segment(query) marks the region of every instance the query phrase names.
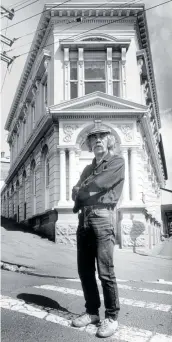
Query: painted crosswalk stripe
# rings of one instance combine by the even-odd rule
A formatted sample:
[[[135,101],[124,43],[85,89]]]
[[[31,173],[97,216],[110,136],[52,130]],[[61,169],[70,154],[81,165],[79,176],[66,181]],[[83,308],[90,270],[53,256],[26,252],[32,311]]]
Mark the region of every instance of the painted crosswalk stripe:
[[[21,313],[51,322],[68,328],[75,329],[79,330],[80,332],[84,331],[91,335],[95,335],[97,330],[96,326],[92,325],[82,328],[75,328],[71,326],[71,320],[62,317],[54,314],[50,313],[44,309],[40,309],[33,306],[34,305],[27,304],[22,300],[20,300],[0,295],[0,308],[15,311]],[[119,327],[112,337],[113,338],[118,339],[118,341],[137,342],[172,342],[172,335],[169,335],[154,333],[148,330],[141,329],[133,327],[123,326],[125,325],[119,325]]]
[[[155,302],[147,302],[131,299],[124,298],[120,297],[120,303],[124,305],[129,305],[131,306],[143,308],[150,309],[158,311],[169,312],[171,311],[172,313],[172,306],[170,305],[154,303]],[[34,286],[34,288],[39,288],[44,290],[55,291],[61,293],[70,295],[74,295],[78,296],[83,297],[83,291],[80,290],[63,287],[60,287],[52,285],[41,285],[37,286]],[[101,300],[103,300],[103,295],[100,295]]]
[[[172,291],[161,290],[157,289],[142,288],[138,288],[133,286],[133,287],[128,285],[122,284],[118,284],[118,288],[125,290],[134,291],[144,292],[153,293],[164,294],[168,295],[172,295]]]
[[[171,285],[172,287],[172,281],[165,281],[164,279],[160,279],[155,281],[151,281],[135,280],[129,280],[116,278],[118,279],[116,279],[118,283],[123,282],[121,283],[126,282],[124,283],[129,282],[135,283],[142,282],[144,284],[152,284],[167,285]],[[73,282],[80,282],[80,279],[78,278],[67,278],[64,280],[68,281]],[[100,282],[98,276],[96,276],[96,278],[100,284]]]
[[[157,289],[142,288],[138,288],[133,286],[133,287],[128,285],[120,284],[118,284],[118,287],[124,290],[126,290],[136,291],[143,292],[156,293],[161,294],[172,295],[172,291],[161,290]]]

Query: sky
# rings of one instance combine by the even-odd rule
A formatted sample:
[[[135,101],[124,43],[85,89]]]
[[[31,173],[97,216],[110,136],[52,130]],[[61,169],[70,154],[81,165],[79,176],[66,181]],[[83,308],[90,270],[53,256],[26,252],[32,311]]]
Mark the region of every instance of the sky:
[[[172,189],[172,149],[170,145],[172,130],[172,1],[170,2],[158,7],[147,11],[146,13],[148,25],[153,62],[158,96],[161,117],[162,125],[161,131],[163,140],[169,178],[170,178],[166,185]],[[6,155],[9,155],[8,145],[6,142],[8,132],[3,129],[8,115],[15,92],[22,72],[27,55],[28,54],[16,59],[7,72],[4,84],[3,83],[6,70],[6,63],[2,61],[1,68],[1,87],[2,91],[1,96],[1,151],[5,151]],[[2,50],[6,50],[15,49],[7,54],[11,57],[28,51],[35,33],[24,37],[20,37],[35,30],[36,30],[38,22],[40,18],[40,14],[28,20],[2,31],[2,33],[11,39],[15,38],[19,38],[12,46],[11,48],[6,45],[2,46]],[[58,1],[40,0],[23,0],[22,4],[15,8],[15,15],[12,21],[5,18],[2,19],[1,24],[1,28],[15,24],[20,21],[41,12],[45,3],[55,3]],[[140,2],[145,3],[147,9],[148,8],[157,5],[165,1],[166,0],[145,0]],[[6,7],[12,8],[20,0],[2,0],[0,3]],[[94,2],[106,3],[106,0],[94,0]],[[86,0],[71,0],[71,2],[83,2]],[[29,5],[30,5],[22,9],[19,8]],[[125,2],[123,1],[114,1],[115,2]]]

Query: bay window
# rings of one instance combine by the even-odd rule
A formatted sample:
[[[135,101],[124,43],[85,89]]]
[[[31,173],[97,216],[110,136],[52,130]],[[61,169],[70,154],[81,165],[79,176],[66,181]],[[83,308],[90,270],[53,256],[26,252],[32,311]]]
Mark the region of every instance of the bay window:
[[[95,37],[94,39],[69,42],[65,41],[60,43],[62,48],[64,49],[64,85],[65,93],[64,98],[67,100],[86,95],[96,91],[107,93],[107,94],[125,98],[126,96],[126,54],[130,41],[126,39],[126,42],[122,41],[122,45],[114,40],[99,39]]]

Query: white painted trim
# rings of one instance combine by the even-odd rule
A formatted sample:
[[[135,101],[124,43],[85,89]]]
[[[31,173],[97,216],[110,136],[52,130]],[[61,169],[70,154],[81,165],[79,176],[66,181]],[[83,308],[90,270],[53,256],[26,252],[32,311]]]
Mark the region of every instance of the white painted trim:
[[[132,306],[137,307],[159,311],[168,312],[172,312],[172,306],[170,305],[154,303],[155,302],[148,302],[131,299],[120,297],[120,303],[124,305],[128,305]],[[36,288],[46,290],[53,291],[65,294],[74,295],[81,297],[83,297],[83,291],[81,290],[74,289],[63,287],[56,286],[52,285],[41,285],[37,286],[34,286],[34,288]],[[124,285],[118,285],[119,288],[123,288],[126,286]],[[102,301],[103,299],[103,295],[101,293],[100,297]],[[136,290],[135,288],[134,291]]]
[[[1,295],[1,308],[12,311],[17,312],[48,321],[66,327],[73,329],[77,329],[77,331],[83,332],[83,331],[91,335],[95,335],[97,331],[97,327],[91,324],[86,327],[82,328],[75,328],[71,326],[72,321],[63,317],[54,314],[48,313],[48,311],[34,307],[33,305],[27,304],[22,300],[20,300]],[[163,334],[155,333],[148,330],[141,329],[134,327],[119,325],[117,330],[112,337],[115,339],[118,339],[118,341],[135,342],[171,342],[172,336]]]

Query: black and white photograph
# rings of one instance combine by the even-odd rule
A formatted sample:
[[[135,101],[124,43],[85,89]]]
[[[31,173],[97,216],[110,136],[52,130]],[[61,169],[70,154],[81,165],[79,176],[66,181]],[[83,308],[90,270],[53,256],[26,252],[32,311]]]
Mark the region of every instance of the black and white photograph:
[[[172,342],[172,0],[0,0],[1,14],[1,79],[0,121],[1,131],[0,160],[1,226],[1,342],[96,342],[100,340],[110,342]]]

